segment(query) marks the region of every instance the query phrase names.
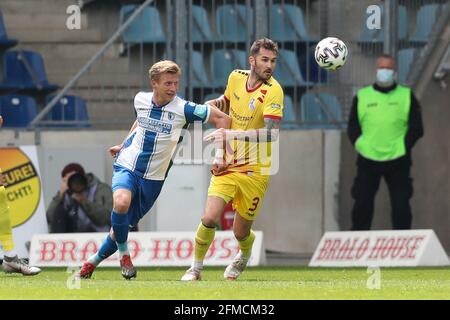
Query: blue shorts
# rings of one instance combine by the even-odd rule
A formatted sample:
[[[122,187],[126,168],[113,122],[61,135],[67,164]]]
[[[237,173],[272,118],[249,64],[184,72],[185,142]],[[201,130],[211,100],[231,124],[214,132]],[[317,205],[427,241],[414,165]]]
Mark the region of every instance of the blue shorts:
[[[148,212],[149,212],[159,195],[165,180],[151,180],[142,178],[131,171],[118,165],[114,165],[114,170],[112,178],[112,190],[113,192],[119,189],[124,189],[129,190],[132,194],[132,200],[127,214],[128,218],[128,223],[131,227],[138,223],[141,218]]]

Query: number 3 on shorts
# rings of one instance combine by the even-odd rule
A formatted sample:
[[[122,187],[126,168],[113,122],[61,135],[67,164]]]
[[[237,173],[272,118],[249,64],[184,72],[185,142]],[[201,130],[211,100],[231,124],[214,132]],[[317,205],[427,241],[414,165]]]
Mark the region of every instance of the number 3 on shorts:
[[[259,197],[255,197],[253,200],[253,204],[252,202],[253,207],[249,208],[249,212],[250,211],[252,212],[256,210],[259,203],[260,199]]]

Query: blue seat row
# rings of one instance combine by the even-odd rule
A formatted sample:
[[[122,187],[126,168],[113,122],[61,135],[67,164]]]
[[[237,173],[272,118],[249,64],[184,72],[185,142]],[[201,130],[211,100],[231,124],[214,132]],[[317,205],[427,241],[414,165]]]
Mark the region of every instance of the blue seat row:
[[[4,54],[3,61],[3,81],[0,85],[0,90],[5,91],[35,90],[49,92],[57,90],[60,86],[48,83],[47,76],[43,60],[41,55],[35,52],[29,51],[8,51]]]
[[[297,116],[295,110],[291,97],[285,95],[284,115],[282,124],[282,128],[287,129],[297,129],[301,128],[310,129],[314,128],[327,129],[338,129],[341,127],[344,120],[343,115],[343,109],[339,101],[335,96],[328,93],[317,93],[309,92],[301,96],[300,105],[300,117]]]
[[[225,86],[229,75],[234,69],[248,69],[247,55],[246,51],[234,49],[218,49],[213,51],[210,57],[210,66],[212,77],[211,81],[208,76],[205,66],[205,58],[200,52],[192,51],[191,56],[191,63],[193,72],[192,81],[193,87],[214,87],[216,88]],[[286,87],[307,86],[311,86],[315,83],[305,80],[304,74],[306,74],[305,66],[301,66],[295,52],[283,49],[281,49],[278,57],[277,66],[273,75],[281,85]],[[311,70],[318,69],[316,63],[310,63]]]
[[[398,18],[397,22],[398,34],[397,33],[398,40],[403,41],[407,40],[413,43],[427,43],[429,36],[436,21],[441,7],[439,4],[425,4],[417,12],[415,30],[408,39],[408,18],[406,6],[399,5],[398,12]],[[370,44],[383,43],[385,34],[383,27],[384,25],[384,6],[380,3],[381,15],[382,19],[380,28],[376,29],[369,29],[367,24],[368,20],[370,23],[370,17],[366,16],[364,20],[363,30],[360,35],[359,43],[364,44]]]
[[[4,96],[0,96],[0,113],[4,120],[4,127],[15,128],[21,128],[28,127],[32,121],[38,114],[38,106],[36,101],[33,97],[24,95],[8,95]],[[59,100],[45,120],[58,121],[89,121],[87,110],[86,103],[81,97],[66,95]],[[55,127],[89,127],[89,124],[85,123],[79,125],[71,123],[71,124],[58,123],[50,126]],[[54,96],[48,96],[46,100],[47,104]]]
[[[209,22],[208,14],[205,8],[197,5],[192,5],[192,30],[191,34],[193,42],[245,42],[247,37],[246,30],[253,26],[253,14],[247,10],[247,6],[240,4],[225,4],[217,7],[215,15],[216,30],[217,34],[214,33]],[[270,18],[270,37],[277,41],[318,41],[309,34],[305,25],[304,16],[301,8],[294,5],[286,4],[271,5]],[[159,12],[155,7],[150,6],[145,8],[124,32],[121,40],[125,43],[161,43],[166,41],[166,36]],[[137,7],[137,5],[126,5],[121,7],[120,14],[120,24],[124,23]]]

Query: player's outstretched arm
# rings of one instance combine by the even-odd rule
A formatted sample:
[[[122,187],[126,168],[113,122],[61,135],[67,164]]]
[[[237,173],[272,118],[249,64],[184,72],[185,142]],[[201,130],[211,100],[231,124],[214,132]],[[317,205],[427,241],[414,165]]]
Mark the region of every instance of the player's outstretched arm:
[[[209,105],[211,106],[210,111],[210,115],[208,121],[209,123],[213,123],[214,124],[216,128],[220,128],[229,129],[231,126],[231,118],[226,114],[213,105]]]
[[[120,143],[122,144],[116,145],[114,146],[109,148],[109,152],[112,157],[115,157],[118,153],[123,148],[124,142]],[[128,138],[132,132],[136,129],[137,125],[137,119],[133,124],[128,134],[127,135]]]

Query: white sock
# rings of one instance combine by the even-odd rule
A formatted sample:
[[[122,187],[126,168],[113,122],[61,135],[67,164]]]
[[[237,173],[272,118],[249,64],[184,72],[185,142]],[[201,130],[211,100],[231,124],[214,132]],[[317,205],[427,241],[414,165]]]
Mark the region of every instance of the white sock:
[[[203,268],[203,261],[193,260],[193,263],[192,261],[191,267],[197,270],[202,270]]]

